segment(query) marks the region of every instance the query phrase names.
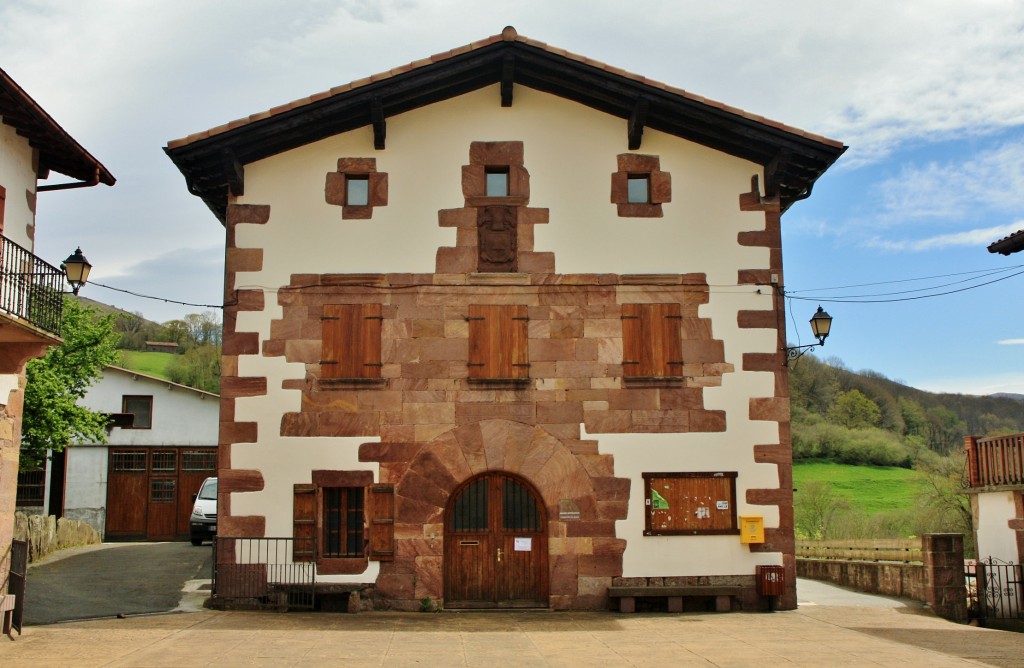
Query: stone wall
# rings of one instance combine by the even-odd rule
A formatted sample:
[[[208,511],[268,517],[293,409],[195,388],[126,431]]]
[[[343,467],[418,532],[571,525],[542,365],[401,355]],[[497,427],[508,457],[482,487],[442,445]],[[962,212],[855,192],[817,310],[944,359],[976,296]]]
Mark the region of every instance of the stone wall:
[[[102,539],[98,532],[85,522],[52,516],[29,515],[19,512],[15,516],[14,539],[27,541],[29,553],[28,559],[30,563],[38,560],[53,552],[73,547],[101,543]]]
[[[958,534],[928,534],[922,537],[922,563],[874,562],[862,561],[814,559],[797,559],[797,576],[806,578],[831,582],[863,592],[914,599],[928,603],[939,616],[958,622],[966,621],[967,617],[963,546],[963,536]]]

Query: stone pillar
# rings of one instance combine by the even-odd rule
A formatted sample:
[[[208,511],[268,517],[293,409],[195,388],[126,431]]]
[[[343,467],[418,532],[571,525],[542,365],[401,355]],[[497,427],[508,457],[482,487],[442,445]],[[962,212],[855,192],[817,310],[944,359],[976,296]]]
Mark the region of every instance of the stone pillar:
[[[925,600],[939,616],[956,622],[965,622],[967,618],[966,597],[964,570],[963,536],[959,534],[927,534],[922,537],[922,558],[925,569]]]

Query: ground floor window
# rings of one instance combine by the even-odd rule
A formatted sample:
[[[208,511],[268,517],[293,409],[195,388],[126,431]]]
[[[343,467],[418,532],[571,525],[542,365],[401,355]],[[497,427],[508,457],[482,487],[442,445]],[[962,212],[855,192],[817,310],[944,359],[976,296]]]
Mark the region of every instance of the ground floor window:
[[[363,529],[364,523],[364,490],[360,487],[342,487],[340,488],[325,488],[322,495],[323,511],[323,556],[335,558],[340,557],[364,557]]]

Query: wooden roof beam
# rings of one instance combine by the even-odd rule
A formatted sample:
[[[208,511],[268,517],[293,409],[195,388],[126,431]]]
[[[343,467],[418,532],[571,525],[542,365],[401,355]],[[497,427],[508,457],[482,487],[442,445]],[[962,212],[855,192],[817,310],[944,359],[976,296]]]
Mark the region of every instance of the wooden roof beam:
[[[504,56],[502,63],[502,70],[500,87],[501,89],[501,107],[511,107],[513,99],[513,89],[515,70],[515,56],[509,53]]]
[[[244,167],[230,149],[223,152],[223,163],[225,176],[228,190],[231,195],[238,196],[244,195]]]
[[[386,121],[382,102],[379,96],[372,97],[371,108],[371,115],[374,138],[374,148],[377,150],[385,150],[386,141]]]
[[[628,135],[628,146],[629,150],[638,150],[641,144],[644,127],[646,123],[650,105],[648,100],[643,97],[638,97],[628,121],[627,133]]]

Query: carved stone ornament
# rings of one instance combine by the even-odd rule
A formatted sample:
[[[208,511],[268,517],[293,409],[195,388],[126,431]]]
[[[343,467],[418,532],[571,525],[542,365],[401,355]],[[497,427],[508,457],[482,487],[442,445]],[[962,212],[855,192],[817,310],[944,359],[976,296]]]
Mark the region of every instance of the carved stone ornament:
[[[486,206],[478,209],[478,245],[479,249],[478,272],[515,272],[517,255],[516,207],[506,206]]]

